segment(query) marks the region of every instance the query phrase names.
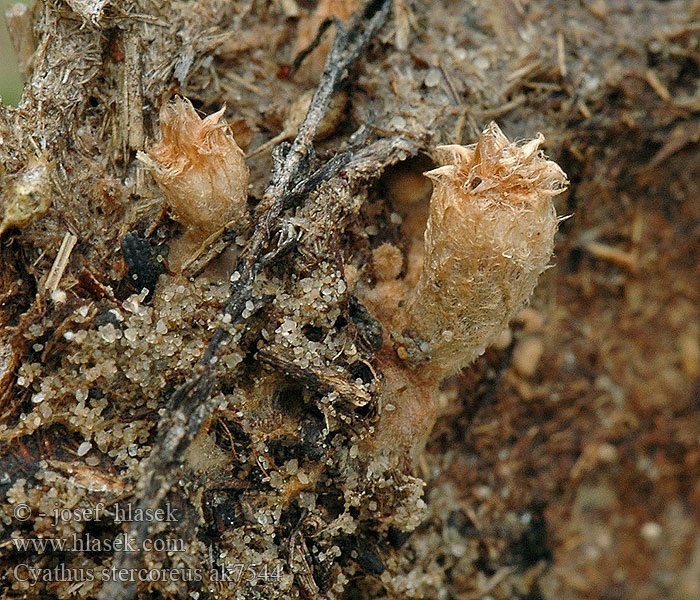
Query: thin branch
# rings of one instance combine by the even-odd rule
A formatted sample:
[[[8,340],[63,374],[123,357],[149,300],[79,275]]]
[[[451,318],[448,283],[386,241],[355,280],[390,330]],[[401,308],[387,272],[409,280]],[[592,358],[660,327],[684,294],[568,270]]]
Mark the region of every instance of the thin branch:
[[[288,248],[287,240],[276,250],[269,247],[275,236],[269,225],[276,222],[283,211],[296,205],[320,183],[333,175],[350,160],[351,155],[332,161],[305,179],[303,174],[313,153],[312,140],[329,107],[331,98],[346,73],[385,21],[391,6],[391,0],[371,0],[361,14],[354,15],[347,29],[338,24],[336,36],[326,62],[324,72],[313,96],[305,120],[284,158],[275,165],[271,183],[262,201],[252,239],[240,258],[237,267],[239,278],[231,284],[230,298],[225,307],[233,326],[240,322],[246,304],[252,297],[255,278],[270,262],[270,258],[282,255]],[[138,508],[157,508],[174,483],[182,454],[208,417],[214,412],[217,402],[210,398],[218,349],[230,337],[229,330],[219,328],[215,333],[199,366],[199,376],[180,387],[170,398],[168,410],[169,417],[159,424],[157,438],[150,456],[144,466],[144,477],[139,481]],[[99,595],[100,600],[130,600],[136,594],[136,584],[113,580],[106,583]],[[139,553],[118,552],[114,558],[115,569],[133,568],[141,558]],[[149,523],[139,522],[130,527],[129,534],[138,548],[148,533]]]
[[[342,401],[354,406],[364,406],[371,401],[371,396],[363,387],[348,379],[344,374],[330,368],[311,365],[307,367],[302,367],[296,364],[292,357],[286,356],[277,348],[269,347],[259,350],[257,356],[261,361],[286,373],[291,379],[300,383],[312,391],[327,394],[335,392]]]
[[[182,454],[199,431],[206,418],[212,414],[219,401],[209,398],[214,380],[211,375],[205,373],[181,386],[171,397],[167,418],[159,423],[157,441],[143,467],[143,477],[139,480],[137,494],[138,502],[137,509],[157,509],[174,483]],[[127,583],[115,578],[105,583],[98,597],[101,600],[130,600],[135,595],[137,582]],[[148,534],[150,523],[146,521],[136,521],[129,527],[128,538],[134,541],[135,547],[139,548]],[[140,554],[136,552],[118,552],[115,557],[114,565],[116,569],[133,569],[139,564]]]
[[[346,72],[359,57],[376,33],[384,23],[391,7],[391,0],[372,0],[361,14],[355,13],[346,29],[339,22],[336,26],[337,31],[332,47],[327,57],[323,73],[318,86],[315,91],[305,118],[294,141],[284,161],[273,174],[272,185],[266,190],[265,197],[274,201],[282,198],[290,191],[299,176],[303,162],[309,154],[314,136],[329,107],[331,99]]]

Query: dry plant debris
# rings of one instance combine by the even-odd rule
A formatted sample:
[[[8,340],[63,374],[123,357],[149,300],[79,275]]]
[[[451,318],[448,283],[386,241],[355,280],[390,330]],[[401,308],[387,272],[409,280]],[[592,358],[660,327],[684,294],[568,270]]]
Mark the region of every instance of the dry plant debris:
[[[156,3],[145,0],[44,0],[9,16],[26,83],[20,107],[0,106],[0,563],[4,598],[398,598],[697,599],[700,578],[699,327],[700,170],[698,160],[698,2],[411,1],[204,0]],[[23,540],[73,540],[129,540],[138,551],[111,546],[77,552],[22,547]],[[539,152],[539,131],[547,138],[549,162]],[[531,306],[521,309],[540,275]],[[139,517],[120,521],[127,508]]]

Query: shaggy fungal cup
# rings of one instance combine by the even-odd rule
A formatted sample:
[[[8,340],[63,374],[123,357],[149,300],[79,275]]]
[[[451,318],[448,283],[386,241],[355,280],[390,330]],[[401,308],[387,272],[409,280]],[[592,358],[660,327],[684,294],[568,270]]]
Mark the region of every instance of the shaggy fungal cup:
[[[530,297],[540,274],[545,270],[552,255],[558,220],[551,198],[565,189],[568,179],[557,164],[545,158],[539,148],[545,138],[541,135],[523,144],[511,143],[493,121],[487,126],[475,146],[442,146],[437,149],[444,165],[425,174],[434,182],[425,237],[425,259],[417,286],[407,303],[405,325],[413,329],[430,345],[432,357],[430,368],[443,377],[454,373],[482,354]]]
[[[169,259],[170,268],[176,272],[185,260],[194,255],[205,240],[231,222],[245,223],[247,219],[246,203],[249,174],[244,154],[237,144],[226,122],[221,119],[225,108],[200,120],[190,101],[184,98],[176,98],[161,109],[160,116],[161,140],[138,158],[151,167],[154,176],[175,218],[185,229],[182,237],[171,245]]]
[[[443,166],[426,173],[434,183],[424,241],[424,262],[416,287],[405,295],[398,314],[389,318],[396,339],[413,339],[423,356],[422,360],[410,361],[406,347],[387,341],[378,360],[385,380],[381,396],[382,412],[371,450],[391,456],[399,463],[415,464],[426,442],[437,416],[436,396],[440,382],[481,355],[528,300],[541,273],[546,269],[552,254],[558,220],[551,198],[565,189],[567,178],[557,164],[546,159],[539,148],[544,139],[541,134],[526,143],[511,143],[495,123],[490,123],[474,146],[444,146],[437,149]]]

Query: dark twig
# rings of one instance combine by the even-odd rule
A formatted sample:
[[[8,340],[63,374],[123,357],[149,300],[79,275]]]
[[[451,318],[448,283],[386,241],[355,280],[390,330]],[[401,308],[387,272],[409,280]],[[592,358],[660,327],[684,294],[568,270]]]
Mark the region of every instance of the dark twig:
[[[320,183],[328,180],[351,161],[353,155],[353,151],[347,151],[336,155],[309,176],[294,187],[284,198],[284,209],[290,208],[297,204],[301,198],[305,197],[312,191],[318,187]]]
[[[269,247],[275,236],[270,225],[277,222],[283,211],[297,204],[322,181],[336,173],[351,157],[339,158],[305,179],[301,175],[309,163],[308,159],[313,153],[312,141],[319,126],[328,109],[331,98],[346,73],[385,21],[391,6],[391,0],[371,0],[362,13],[356,14],[346,28],[338,24],[336,35],[325,65],[325,69],[300,129],[283,160],[276,163],[271,181],[258,211],[257,223],[250,242],[237,263],[238,279],[231,284],[230,298],[224,310],[232,319],[228,329],[220,328],[216,331],[199,366],[199,373],[196,378],[180,387],[170,398],[168,410],[170,417],[159,424],[157,438],[152,452],[144,466],[144,475],[139,483],[138,508],[156,508],[173,485],[182,454],[217,404],[209,397],[214,380],[214,367],[219,348],[230,336],[230,327],[239,324],[247,302],[253,297],[253,284],[257,275],[271,262],[262,257],[282,255]],[[112,580],[105,584],[99,595],[100,600],[130,600],[136,592],[136,584]],[[121,552],[115,555],[114,569],[133,568],[141,554]],[[138,548],[148,533],[148,523],[134,523],[128,532]]]
[[[215,356],[218,348],[229,335],[227,331],[219,329],[210,343],[200,375],[180,387],[171,397],[168,410],[170,417],[159,425],[158,439],[144,469],[144,476],[139,486],[140,508],[156,507],[172,485],[181,455],[204,421],[216,409],[216,403],[209,396],[213,380],[213,363],[208,357]],[[405,159],[416,154],[422,145],[419,141],[398,136],[376,141],[353,155],[344,167],[345,176],[350,183],[358,184],[376,176],[378,169]],[[330,384],[322,372],[320,379],[317,372],[314,379],[317,390],[327,393],[335,391],[343,398],[350,397],[364,399],[364,395],[359,390]],[[276,248],[263,255],[254,268],[260,270],[289,249],[296,242],[296,236],[281,236]],[[126,584],[115,582],[107,583],[99,596],[100,600],[128,599],[133,597],[133,588],[127,593]],[[228,305],[244,307],[247,301],[252,299],[252,288],[239,285],[235,282],[232,286],[232,297]],[[138,553],[121,553],[115,560],[115,568],[129,568],[137,563]],[[147,526],[137,523],[129,530],[129,535],[139,543],[147,534]],[[273,366],[285,368],[284,362],[268,356],[263,352],[262,360]],[[298,374],[300,383],[305,378],[310,383],[310,378],[291,369],[290,375]],[[256,301],[256,310],[272,298],[268,297]],[[289,224],[284,220],[278,229],[283,229]]]
[[[371,396],[363,387],[348,379],[344,374],[330,368],[311,365],[303,368],[296,364],[292,358],[281,353],[280,349],[274,348],[264,348],[258,352],[257,356],[261,361],[286,373],[291,379],[296,381],[313,391],[328,394],[335,392],[342,401],[355,406],[363,406],[371,402]]]
[[[315,37],[308,46],[301,50],[295,58],[290,69],[291,73],[296,73],[306,57],[318,47],[324,34],[333,23],[338,21],[337,19],[331,18],[326,18],[319,27]]]
[[[249,244],[240,258],[236,269],[240,276],[232,285],[230,298],[225,308],[233,323],[239,322],[246,303],[251,298],[253,282],[263,267],[260,258],[265,254],[272,234],[272,225],[284,211],[296,205],[318,185],[339,170],[351,157],[347,153],[341,155],[302,181],[298,181],[307,158],[313,151],[312,142],[317,129],[328,109],[333,94],[347,70],[359,57],[362,51],[385,21],[391,6],[391,0],[376,1],[372,0],[363,12],[354,16],[346,29],[338,25],[335,39],[326,61],[325,68],[312,99],[304,121],[283,160],[275,163],[271,184],[267,189],[258,212],[257,224]],[[204,365],[211,365],[215,358],[219,347],[228,337],[228,333],[221,328],[215,334],[204,356]]]
[[[177,408],[168,412],[168,417],[159,423],[157,441],[143,468],[143,476],[138,484],[138,509],[157,509],[173,484],[182,454],[199,431],[204,421],[214,410],[218,402],[209,397],[213,383],[213,377],[208,374],[202,374],[179,388],[171,397],[170,405]],[[105,584],[99,595],[100,600],[132,599],[136,590],[136,582],[124,582],[116,578],[110,578]],[[130,527],[128,535],[138,549],[147,535],[150,523],[146,521],[135,521]],[[138,564],[140,554],[132,552],[120,552],[115,556],[114,569],[134,569]]]
[[[273,173],[272,182],[265,195],[272,202],[271,211],[275,202],[284,197],[292,188],[299,176],[301,167],[311,148],[312,142],[318,128],[328,109],[331,99],[347,70],[357,59],[386,19],[391,6],[391,0],[372,0],[361,14],[355,13],[347,27],[337,24],[337,32],[332,46],[325,63],[324,72],[315,91],[305,118],[283,162]]]

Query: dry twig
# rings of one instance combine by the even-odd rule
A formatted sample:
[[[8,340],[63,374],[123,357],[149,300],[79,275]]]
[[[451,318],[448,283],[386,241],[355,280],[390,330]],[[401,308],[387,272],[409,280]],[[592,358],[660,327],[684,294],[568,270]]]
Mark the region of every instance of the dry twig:
[[[267,266],[287,250],[292,242],[278,221],[282,212],[296,205],[323,181],[331,177],[352,158],[352,153],[346,152],[307,176],[313,152],[312,140],[343,77],[385,21],[391,6],[391,0],[373,0],[344,27],[338,24],[336,37],[326,62],[325,69],[298,134],[282,159],[276,160],[271,182],[257,212],[256,224],[252,238],[237,265],[238,280],[232,282],[230,298],[225,308],[233,327],[241,322],[246,303],[252,299],[254,278]],[[171,397],[167,413],[170,417],[159,424],[157,440],[144,468],[137,495],[139,508],[157,508],[173,484],[182,454],[203,424],[216,408],[218,401],[209,397],[214,381],[214,369],[219,349],[230,337],[231,327],[217,329],[200,364],[198,374],[178,389]],[[100,600],[127,599],[134,597],[136,584],[110,580],[103,588],[99,596]],[[138,548],[148,533],[149,523],[137,522],[130,527],[129,534]],[[117,569],[134,567],[140,554],[121,552],[115,556],[114,564]]]

